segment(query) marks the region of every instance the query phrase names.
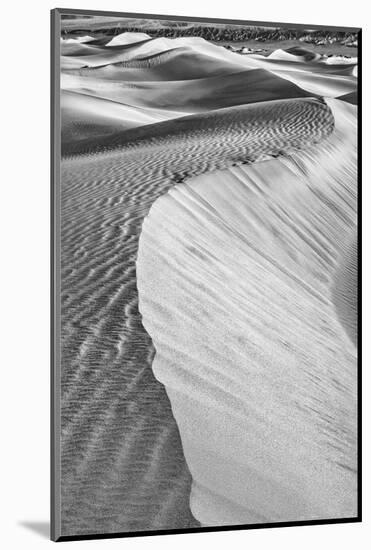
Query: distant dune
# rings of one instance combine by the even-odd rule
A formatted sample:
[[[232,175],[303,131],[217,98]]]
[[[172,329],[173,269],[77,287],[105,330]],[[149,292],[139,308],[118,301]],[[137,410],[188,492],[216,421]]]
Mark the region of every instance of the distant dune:
[[[77,151],[79,143],[86,150],[85,140],[93,139],[97,140],[104,135],[114,136],[122,130],[155,122],[232,106],[277,99],[297,98],[310,96],[345,97],[347,102],[356,91],[355,63],[327,63],[329,58],[323,59],[300,47],[277,51],[268,57],[257,55],[242,56],[210,43],[198,37],[151,39],[143,33],[130,33],[124,32],[105,44],[76,41],[62,41],[62,89],[67,92],[77,94],[74,101],[64,98],[63,102],[66,121],[68,128],[64,131],[63,152]],[[98,99],[107,100],[100,103],[100,112],[89,122],[86,118]],[[116,123],[109,113],[118,113]],[[82,95],[96,99],[86,99],[86,107]],[[114,108],[114,103],[125,106]]]
[[[63,44],[62,55],[62,144],[64,157],[61,164],[62,374],[62,534],[73,534],[188,528],[200,525],[325,518],[356,514],[356,350],[352,340],[354,302],[348,303],[347,292],[354,285],[353,260],[345,247],[356,227],[356,106],[347,101],[348,94],[356,94],[357,82],[348,63],[330,65],[319,59],[267,59],[257,55],[242,56],[197,38],[161,39],[119,35],[111,45],[103,40]]]
[[[109,46],[114,46],[127,44],[131,44],[151,39],[151,36],[145,33],[124,32],[124,33],[119,34],[112,38],[106,45]]]
[[[320,54],[307,50],[301,47],[294,47],[286,50],[278,49],[267,57],[271,60],[277,60],[293,62],[297,61],[303,63],[301,62],[315,61],[321,58]]]
[[[233,65],[237,65],[247,68],[250,66],[248,59],[235,54],[224,48],[213,45],[198,37],[191,37],[175,39],[162,38],[138,40],[138,42],[120,44],[115,46],[107,47],[106,45],[96,46],[90,45],[90,50],[88,44],[77,44],[73,45],[62,42],[62,69],[68,68],[72,61],[65,58],[70,56],[71,46],[77,49],[73,61],[76,67],[92,67],[122,61],[127,61],[161,53],[167,51],[181,47],[188,47],[192,48],[194,55],[205,54]],[[81,54],[78,53],[77,47],[80,47]],[[90,52],[89,56],[84,52]]]

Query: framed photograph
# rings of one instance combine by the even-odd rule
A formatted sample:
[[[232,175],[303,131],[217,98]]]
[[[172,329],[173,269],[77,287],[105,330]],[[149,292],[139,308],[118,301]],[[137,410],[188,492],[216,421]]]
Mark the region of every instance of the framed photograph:
[[[54,541],[361,521],[360,399],[361,393],[358,252],[360,245],[360,131],[361,29],[321,26],[320,18],[305,25],[136,14],[57,9],[51,11],[52,135],[52,443],[52,537]]]

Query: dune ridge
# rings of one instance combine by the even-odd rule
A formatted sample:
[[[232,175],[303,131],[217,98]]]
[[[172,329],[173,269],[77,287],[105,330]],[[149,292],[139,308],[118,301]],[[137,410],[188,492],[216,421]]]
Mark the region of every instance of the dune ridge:
[[[348,297],[354,286],[355,263],[352,252],[347,252],[343,262],[343,244],[354,231],[356,220],[356,111],[353,106],[334,100],[327,100],[335,117],[335,130],[327,139],[302,151],[294,150],[281,158],[202,175],[176,186],[156,201],[144,221],[139,244],[137,271],[140,310],[145,328],[153,339],[156,352],[152,365],[156,378],[165,385],[180,432],[184,453],[193,479],[190,504],[193,515],[204,525],[220,525],[353,517],[357,512],[356,379],[354,374],[356,349],[348,342],[343,326],[354,335],[354,302],[347,306]],[[339,281],[335,286],[337,307],[334,303],[332,287],[335,273]]]

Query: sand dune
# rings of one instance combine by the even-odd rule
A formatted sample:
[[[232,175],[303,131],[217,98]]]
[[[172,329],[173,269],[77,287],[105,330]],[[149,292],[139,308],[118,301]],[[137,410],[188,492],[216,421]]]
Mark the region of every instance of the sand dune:
[[[266,58],[260,55],[242,56],[196,37],[171,39],[167,38],[152,39],[143,33],[123,33],[105,44],[94,42],[81,43],[76,41],[64,44],[62,50],[62,89],[68,91],[123,104],[127,110],[143,111],[143,116],[137,116],[139,127],[147,116],[149,124],[157,120],[164,120],[226,107],[262,101],[318,95],[328,97],[343,97],[348,102],[356,90],[357,82],[353,74],[356,67],[353,63],[327,63],[327,59],[321,58],[302,48],[292,48],[287,51],[278,50]],[[135,124],[135,116],[130,116],[129,127]],[[90,125],[90,137],[94,136],[94,125]],[[85,123],[84,131],[88,139],[88,127]]]
[[[347,340],[336,311],[354,339],[355,302],[350,300],[355,284],[356,261],[351,250],[342,261],[343,243],[353,231],[356,220],[356,119],[354,106],[332,100],[330,105],[335,117],[335,132],[319,145],[289,154],[284,158],[203,175],[178,186],[156,201],[144,222],[140,240],[137,265],[139,305],[144,325],[154,342],[156,355],[152,365],[156,378],[165,385],[180,432],[186,459],[193,479],[190,503],[193,514],[204,525],[214,525],[306,520],[355,516],[357,508],[356,400],[355,349]],[[335,286],[336,308],[332,297],[334,272],[338,281]]]
[[[320,54],[298,47],[295,47],[284,50],[278,49],[271,53],[268,57],[269,60],[276,60],[293,62],[314,61],[320,60],[322,56]]]
[[[286,79],[310,93],[328,97],[337,97],[337,96],[353,92],[357,89],[357,82],[355,77],[351,76],[346,76],[315,74],[282,70],[274,70],[274,74]]]
[[[353,510],[355,426],[353,307],[346,295],[352,284],[352,263],[345,246],[338,247],[338,241],[349,243],[354,226],[355,176],[355,106],[349,102],[357,90],[352,64],[326,65],[324,61],[281,60],[239,55],[199,38],[151,39],[141,35],[65,43],[62,48],[62,112],[63,158],[61,166],[62,372],[62,534],[189,528],[204,523],[232,523],[248,516],[256,521],[293,514],[339,514]],[[196,397],[204,396],[205,414],[190,436],[192,413],[178,388],[193,387],[197,379]],[[193,342],[178,338],[184,353],[166,374],[160,361],[169,359],[168,345],[183,320]],[[173,281],[179,281],[181,308],[161,340],[156,331],[174,308]],[[220,337],[210,355],[216,361],[202,362],[196,379],[191,349],[208,351],[218,333]],[[246,476],[244,485],[237,481],[219,458],[237,443],[230,463]],[[154,269],[150,289],[147,267],[150,257],[168,274],[169,288]],[[219,466],[235,502],[225,502],[225,491],[214,478]],[[141,309],[149,334],[144,328],[138,306],[136,265],[141,286]],[[201,283],[202,305],[193,291],[192,273]],[[174,236],[180,240],[173,257],[166,246]],[[194,442],[206,432],[199,456],[195,457]],[[213,434],[206,431],[213,423],[210,410],[221,422]],[[317,94],[342,96],[342,101],[308,97]],[[288,427],[283,419],[296,405],[294,421]],[[156,376],[167,382],[172,403],[151,368],[154,363]],[[250,487],[252,510],[246,501],[245,486]],[[162,305],[156,301],[163,291],[168,293]],[[214,389],[222,406],[215,411]],[[228,318],[223,335],[217,324]],[[206,330],[207,323],[216,325],[214,335]],[[205,472],[204,456],[209,459],[209,473]],[[226,374],[221,365],[233,363]],[[229,337],[234,345],[225,352]],[[138,244],[145,218],[138,259]],[[326,488],[334,499],[326,501]],[[289,391],[280,391],[281,380]],[[189,326],[191,312],[196,324]],[[214,293],[222,287],[220,299]]]
[[[89,35],[83,35],[85,36],[81,36],[73,38],[61,38],[61,45],[68,44],[82,43],[94,41],[95,40],[94,37],[93,37]]]
[[[241,66],[237,64],[228,63],[206,54],[200,54],[187,47],[177,47],[160,53],[138,58],[132,60],[113,63],[94,68],[84,68],[74,72],[77,74],[87,77],[91,75],[109,80],[126,81],[178,80],[182,81],[232,73],[241,71]]]
[[[258,159],[264,159],[267,155],[280,155],[287,146],[302,147],[308,142],[319,142],[325,134],[332,131],[333,119],[331,113],[321,101],[313,98],[304,99],[272,101],[222,109],[162,122],[140,128],[134,128],[124,131],[119,131],[106,137],[90,138],[77,142],[66,143],[65,152],[66,156],[80,154],[93,154],[116,150],[144,148],[158,144],[160,147],[171,139],[176,144],[182,144],[184,135],[187,135],[187,143],[195,139],[199,147],[203,148],[202,138],[206,140],[206,148],[213,142],[219,149],[221,140],[226,140],[233,145],[236,162],[247,162]],[[293,124],[293,129],[286,136],[281,138],[280,126],[285,129],[287,124]],[[301,128],[297,126],[295,117],[303,117]],[[319,125],[315,124],[313,120],[318,115]],[[254,131],[246,137],[243,132],[251,132],[252,127]],[[210,159],[218,156],[218,148]],[[260,126],[260,133],[254,130]],[[178,152],[182,152],[181,147]]]
[[[310,93],[321,95],[327,97],[336,97],[342,94],[349,93],[357,89],[356,70],[356,65],[353,63],[327,63],[328,59],[324,59],[303,61],[303,56],[294,56],[289,53],[285,56],[281,55],[279,51],[276,58],[274,54],[266,58],[260,55],[250,55],[251,63],[256,63],[256,67],[260,67],[270,71],[274,74],[290,81]]]
[[[251,67],[254,63],[256,67],[266,68],[268,70],[279,70],[309,73],[315,75],[319,74],[328,75],[351,76],[354,68],[357,64],[356,60],[347,59],[343,62],[340,58],[331,58],[323,57],[310,59],[309,57],[312,52],[308,52],[308,60],[306,60],[304,55],[298,56],[294,56],[288,52],[286,56],[277,55],[275,58],[274,51],[270,56],[266,57],[260,54],[252,54],[249,56]]]
[[[267,71],[258,69],[226,75],[186,81],[174,81],[126,82],[107,80],[93,74],[87,77],[68,74],[64,75],[62,81],[64,89],[81,94],[104,99],[130,106],[136,111],[139,109],[158,113],[158,118],[166,119],[198,113],[221,109],[226,107],[280,99],[309,97],[307,92],[286,80],[272,74]],[[91,139],[99,141],[96,136]]]
[[[150,35],[145,33],[131,32],[125,32],[116,36],[109,41],[106,45],[109,46],[113,46],[131,44],[140,42],[151,39]]]
[[[91,42],[67,41],[61,43],[61,53],[63,57],[75,57],[79,58],[85,56],[89,57],[101,54],[105,52],[105,50],[103,46],[92,44]]]
[[[140,128],[125,133],[136,132],[136,141],[117,143],[115,150],[67,159],[62,162],[62,470],[63,489],[62,508],[63,531],[78,533],[169,528],[184,528],[198,524],[189,511],[190,474],[186,465],[178,432],[165,391],[152,374],[151,367],[154,352],[150,338],[142,326],[137,303],[135,264],[142,222],[153,202],[178,182],[195,175],[237,164],[269,159],[283,151],[320,141],[333,131],[333,117],[329,108],[320,101],[311,99],[270,102],[231,108],[223,112],[200,115],[199,125],[179,119],[155,126],[168,128],[157,135],[153,125],[152,136],[140,135]]]
[[[332,64],[336,64],[341,65],[339,64],[347,65],[345,64],[357,65],[358,61],[358,57],[349,57],[333,55],[334,56],[328,57],[324,60],[325,63],[330,65]]]
[[[272,60],[276,62],[279,61],[288,62],[290,65],[294,62],[300,64],[300,68],[303,70],[309,71],[314,69],[319,70],[323,69],[328,70],[328,66],[336,65],[338,70],[344,70],[349,65],[353,66],[357,65],[357,57],[347,57],[340,55],[333,55],[329,56],[320,54],[302,47],[293,47],[283,50],[279,48],[266,57],[267,61],[271,62]],[[326,68],[323,67],[324,64]]]
[[[71,147],[77,148],[79,143],[83,143],[93,135],[98,143],[104,137],[109,138],[127,129],[144,125],[151,124],[166,119],[154,111],[136,108],[102,98],[65,90],[61,92],[61,110],[63,119],[62,136],[62,154]],[[170,114],[168,118],[176,116],[175,112]]]
[[[102,48],[102,51],[95,54],[80,56],[76,54],[75,61],[75,65],[81,67],[94,67],[116,62],[122,62],[157,54],[181,47],[188,47],[192,49],[195,54],[211,56],[217,59],[222,60],[226,63],[236,64],[246,69],[255,67],[255,63],[251,63],[248,57],[238,55],[223,48],[210,43],[201,38],[193,37],[186,38],[182,37],[173,39],[161,37],[143,41],[136,43],[130,43]],[[69,62],[62,57],[62,68],[68,68],[65,64]]]
[[[85,55],[83,56],[76,54],[75,59],[75,63],[81,67],[94,67],[117,62],[129,61],[138,57],[142,57],[148,55],[154,55],[175,46],[170,39],[162,38],[152,39],[135,42],[130,42],[116,45],[114,44],[109,47],[100,46],[96,52],[92,51],[90,55]],[[63,63],[64,59],[62,57],[62,68],[64,68]],[[65,54],[62,50],[62,56]]]

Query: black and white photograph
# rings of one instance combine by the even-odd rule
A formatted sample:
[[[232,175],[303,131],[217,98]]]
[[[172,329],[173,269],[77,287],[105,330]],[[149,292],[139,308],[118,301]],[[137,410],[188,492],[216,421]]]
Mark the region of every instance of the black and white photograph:
[[[361,33],[359,28],[322,26],[320,12],[304,25],[105,13],[63,9],[52,12],[54,171],[54,254],[52,391],[53,395],[52,534],[54,541],[93,537],[360,521],[358,310],[359,100],[358,73]]]

